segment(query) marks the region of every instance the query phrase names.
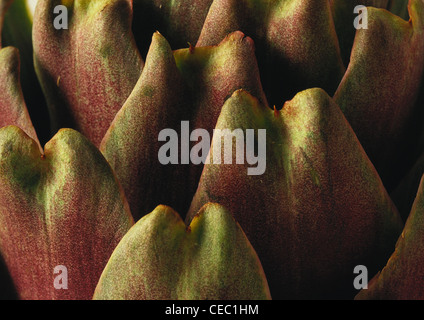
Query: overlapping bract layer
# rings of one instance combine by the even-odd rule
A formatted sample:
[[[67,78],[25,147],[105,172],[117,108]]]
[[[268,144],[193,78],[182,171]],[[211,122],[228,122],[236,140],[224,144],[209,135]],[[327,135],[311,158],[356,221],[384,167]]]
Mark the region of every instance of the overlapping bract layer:
[[[122,185],[136,221],[162,203],[171,206],[184,217],[197,187],[187,221],[205,204],[212,201],[219,204],[204,210],[218,212],[221,218],[207,225],[225,240],[237,236],[243,248],[230,246],[211,236],[211,243],[221,242],[230,257],[245,255],[251,266],[248,278],[257,284],[245,297],[269,298],[256,255],[239,227],[228,219],[231,212],[247,234],[264,266],[274,298],[336,297],[352,287],[352,269],[358,264],[365,264],[373,271],[384,265],[402,228],[402,222],[367,154],[388,186],[395,186],[401,175],[415,159],[407,152],[398,160],[399,147],[414,139],[416,115],[420,113],[416,104],[424,65],[423,0],[409,0],[409,22],[380,9],[369,8],[369,29],[357,31],[353,42],[353,7],[358,4],[386,7],[406,18],[405,8],[390,1],[351,2],[314,0],[251,1],[211,0],[188,1],[106,0],[42,0],[35,16],[34,38],[36,67],[56,129],[67,125],[79,130],[101,149]],[[8,81],[0,82],[0,126],[13,124],[22,128],[35,142],[14,127],[3,129],[1,162],[4,166],[5,183],[0,187],[1,250],[21,297],[90,298],[102,267],[127,228],[113,221],[101,221],[99,211],[110,213],[116,205],[95,206],[101,191],[120,207],[125,203],[112,171],[90,143],[73,131],[61,131],[48,146],[72,137],[62,158],[75,185],[74,194],[60,184],[60,170],[54,166],[48,170],[51,184],[42,185],[40,165],[43,161],[35,149],[37,142],[20,88],[17,51],[11,48],[0,50],[0,71]],[[183,120],[189,121],[192,129],[262,128],[267,129],[267,170],[264,176],[248,176],[244,165],[197,165],[162,166],[157,158],[159,148],[158,133],[165,128],[179,130]],[[155,212],[143,218],[129,234],[148,243],[144,248],[127,239],[119,245],[99,286],[98,297],[118,298],[163,297],[152,282],[142,290],[131,292],[132,287],[139,287],[154,274],[148,268],[156,263],[150,246],[163,246],[164,233],[155,238],[145,232],[167,224],[173,235],[186,233],[185,226],[171,209],[160,206]],[[200,277],[184,278],[182,271],[174,280],[165,266],[158,273],[169,281],[161,287],[166,297],[203,298],[223,298],[221,283],[214,282],[211,291],[180,291],[187,283],[205,287]],[[75,273],[70,282],[79,282],[84,272],[90,273],[73,291],[57,292],[52,287],[52,278],[40,270],[50,270],[63,253],[70,262]],[[116,258],[128,248],[135,249],[128,259],[135,264],[142,259],[147,263],[137,267],[143,276],[132,282],[129,275],[122,284],[114,281],[127,270]],[[69,10],[69,30],[54,30],[53,6],[65,4]],[[300,91],[314,86],[324,88],[301,92],[279,112],[270,110],[266,101],[280,105]],[[64,211],[63,204],[74,203],[75,198],[90,213],[85,217],[70,206]],[[91,266],[81,262],[99,246],[104,250]],[[113,217],[128,227],[129,210],[121,209]],[[144,54],[149,46],[152,31],[157,29],[166,35],[154,34],[144,69],[139,50]],[[53,203],[52,221],[59,221],[52,230],[43,220]],[[24,234],[39,235],[36,241],[15,246]],[[231,288],[233,300],[251,282],[247,281]],[[99,236],[115,239],[110,246],[92,243]],[[179,266],[201,274],[212,271],[183,263]],[[226,269],[226,264],[208,257],[206,265]],[[98,188],[101,179],[116,181],[103,190]],[[228,279],[233,282],[240,274],[230,272]],[[52,195],[38,190],[58,189]],[[35,258],[30,253],[39,249],[42,254]],[[179,51],[188,42],[197,45]],[[78,159],[81,149],[91,151]],[[160,223],[145,223],[161,216]],[[194,244],[184,240],[181,249]],[[52,239],[64,240],[57,247]],[[132,25],[132,4],[136,15]],[[74,252],[75,240],[81,248]],[[18,216],[18,224],[9,221]],[[30,277],[40,275],[38,282]],[[2,0],[0,9],[9,1]],[[266,96],[262,90],[260,72]]]
[[[216,44],[229,33],[239,30],[250,36],[255,41],[261,74],[267,96],[271,103],[281,106],[287,99],[291,99],[298,91],[313,87],[321,87],[331,94],[335,92],[345,70],[340,54],[337,37],[332,20],[330,4],[325,0],[291,0],[275,1],[265,0],[261,1],[249,0],[215,0],[212,4],[196,46],[212,45]]]
[[[137,219],[150,212],[160,203],[173,207],[183,215],[188,209],[192,197],[196,190],[202,166],[182,162],[179,153],[179,165],[165,166],[159,162],[158,152],[163,143],[157,140],[162,129],[173,129],[180,134],[182,121],[189,121],[191,130],[198,128],[206,129],[211,135],[225,100],[238,88],[245,88],[260,98],[266,104],[266,99],[262,92],[258,69],[256,62],[252,40],[238,31],[225,38],[218,46],[179,50],[172,52],[168,42],[158,33],[154,34],[144,70],[132,93],[116,117],[105,137],[100,148],[116,172],[127,194],[133,215]],[[181,144],[188,143],[181,140]]]
[[[392,190],[414,160],[403,148],[406,140],[414,140],[419,126],[414,120],[417,115],[415,104],[424,65],[424,38],[422,34],[422,0],[411,0],[409,6],[411,21],[407,22],[382,9],[369,8],[369,27],[365,30],[359,30],[354,44],[353,9],[358,4],[387,8],[397,12],[406,7],[383,0],[370,0],[363,3],[355,2],[311,0],[294,1],[208,0],[171,2],[138,0],[133,3],[135,12],[133,28],[143,53],[147,50],[153,28],[160,29],[175,49],[185,46],[186,42],[197,43],[197,47],[217,45],[231,32],[240,30],[256,42],[256,54],[268,101],[279,106],[302,90],[314,87],[322,88],[335,97],[388,188]],[[40,60],[39,73],[53,117],[62,117],[61,124],[80,130],[98,145],[113,118],[129,95],[141,69],[141,62],[130,31],[131,6],[125,1],[98,1],[71,1],[66,3],[72,12],[69,32],[64,36],[52,26],[53,14],[35,17],[36,61]],[[42,12],[49,12],[59,1],[46,1]],[[81,21],[86,18],[92,22],[83,25]],[[109,23],[114,15],[118,24]],[[191,17],[184,19],[183,12]],[[63,65],[71,66],[63,71]]]

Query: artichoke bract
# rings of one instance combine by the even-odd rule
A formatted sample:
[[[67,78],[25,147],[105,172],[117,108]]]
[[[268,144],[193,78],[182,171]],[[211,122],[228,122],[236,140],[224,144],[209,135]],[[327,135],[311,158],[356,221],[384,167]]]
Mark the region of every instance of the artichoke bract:
[[[392,5],[400,3],[405,0],[388,1],[390,0],[354,0],[350,1],[340,0],[331,0],[330,3],[334,20],[334,25],[338,38],[341,56],[345,66],[349,65],[352,48],[356,32],[356,28],[352,28],[352,14],[358,5],[375,7],[378,8],[391,8],[393,11],[407,8],[405,2],[398,7],[392,9]],[[389,1],[394,3],[389,5]]]
[[[422,282],[424,275],[424,269],[422,268],[424,241],[423,227],[424,201],[424,176],[422,178],[418,192],[403,232],[397,242],[396,247],[386,266],[370,281],[368,290],[362,290],[356,297],[356,299],[368,300],[368,299],[391,300],[419,300],[424,299],[424,294]]]
[[[207,202],[218,202],[232,212],[256,250],[265,270],[273,298],[280,299],[291,299],[318,298],[326,295],[336,299],[344,294],[338,286],[346,288],[351,280],[354,266],[364,264],[376,272],[390,252],[403,227],[401,219],[379,177],[338,106],[322,89],[311,89],[300,93],[291,101],[286,103],[281,112],[272,110],[260,104],[258,100],[245,91],[239,90],[224,104],[217,127],[233,130],[237,128],[267,129],[266,173],[259,176],[246,176],[246,164],[236,164],[235,151],[232,165],[206,164],[190,209],[188,220]],[[210,157],[221,150],[212,148]]]
[[[337,103],[343,111],[356,133],[368,155],[378,170],[383,180],[390,189],[399,182],[399,177],[406,172],[400,163],[411,160],[402,154],[408,155],[408,149],[413,144],[418,142],[416,138],[417,126],[421,129],[422,123],[415,124],[414,119],[422,112],[415,107],[417,100],[424,67],[424,2],[419,1],[410,1],[409,14],[412,18],[408,22],[383,10],[372,8],[368,10],[369,21],[367,30],[358,30],[356,35],[349,66],[334,97]],[[388,66],[382,69],[381,65]]]
[[[196,215],[188,228],[179,215],[169,207],[160,206],[140,220],[136,224],[126,235],[116,248],[102,274],[94,295],[94,299],[161,299],[186,299],[220,300],[224,299],[239,300],[256,300],[271,299],[267,283],[260,261],[245,235],[230,213],[218,204],[206,204]]]
[[[421,263],[424,156],[424,0],[176,0],[39,0],[32,16],[25,0],[0,0],[0,298],[38,299],[249,300],[288,299],[424,299],[424,268]],[[359,288],[354,280],[357,267],[365,268],[372,281]]]
[[[134,38],[131,32],[131,19],[132,5],[130,0],[102,1],[70,1],[48,0],[39,2],[34,15],[33,35],[35,68],[44,92],[54,125],[53,129],[57,130],[62,127],[73,127],[88,137],[94,144],[98,145],[106,132],[116,113],[122,106],[135,84],[140,74],[143,64],[142,59],[136,47]],[[53,23],[55,16],[53,11],[54,7],[63,3],[68,4],[69,8],[69,30],[56,30]]]
[[[43,144],[49,140],[50,134],[50,120],[44,96],[36,75],[33,60],[32,29],[32,17],[30,11],[27,9],[25,0],[11,0],[7,1],[1,1],[0,8],[0,46],[5,47],[12,46],[19,50],[20,69],[20,78],[25,101],[28,106],[28,110],[36,130],[38,137]],[[18,26],[15,24],[19,21]]]
[[[71,129],[62,129],[46,145],[42,155],[37,143],[26,135],[22,130],[14,126],[0,128],[0,208],[6,208],[0,216],[0,249],[16,286],[19,296],[24,299],[90,299],[102,271],[116,245],[134,223],[127,202],[111,168],[98,150],[81,134]],[[65,265],[69,273],[68,290],[57,290],[53,285],[55,267]]]
[[[0,119],[0,126],[14,125],[18,126],[23,130],[32,138],[38,141],[37,135],[33,126],[23,95],[19,79],[20,75],[20,62],[18,50],[12,47],[7,47],[0,50],[0,77],[2,80],[0,84],[0,89],[2,93],[0,97],[0,109],[2,117]]]

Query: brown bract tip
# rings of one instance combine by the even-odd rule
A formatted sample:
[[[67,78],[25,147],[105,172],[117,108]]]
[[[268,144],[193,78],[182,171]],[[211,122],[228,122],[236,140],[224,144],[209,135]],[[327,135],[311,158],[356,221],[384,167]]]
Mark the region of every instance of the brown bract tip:
[[[190,54],[193,54],[195,50],[195,47],[189,42],[188,41],[189,49]]]
[[[279,111],[274,104],[274,116],[277,117],[279,116]]]

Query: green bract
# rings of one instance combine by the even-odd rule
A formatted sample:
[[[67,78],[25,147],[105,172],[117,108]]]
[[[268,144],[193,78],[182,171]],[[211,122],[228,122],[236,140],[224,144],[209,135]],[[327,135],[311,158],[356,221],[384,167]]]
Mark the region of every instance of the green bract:
[[[116,248],[103,272],[94,295],[94,299],[184,299],[220,300],[225,299],[258,300],[269,299],[270,295],[266,279],[259,261],[254,250],[241,229],[236,223],[230,213],[217,204],[207,204],[199,212],[187,228],[180,216],[169,207],[160,206],[140,220],[126,235]]]

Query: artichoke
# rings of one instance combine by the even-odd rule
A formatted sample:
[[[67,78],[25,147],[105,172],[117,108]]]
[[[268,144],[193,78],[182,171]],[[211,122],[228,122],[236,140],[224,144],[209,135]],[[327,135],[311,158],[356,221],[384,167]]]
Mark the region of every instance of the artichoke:
[[[125,299],[147,300],[417,299],[424,299],[422,216],[424,212],[424,109],[424,0],[179,0],[0,0],[0,297],[8,299],[114,300]],[[356,267],[364,266],[373,280],[360,287],[354,285]]]

